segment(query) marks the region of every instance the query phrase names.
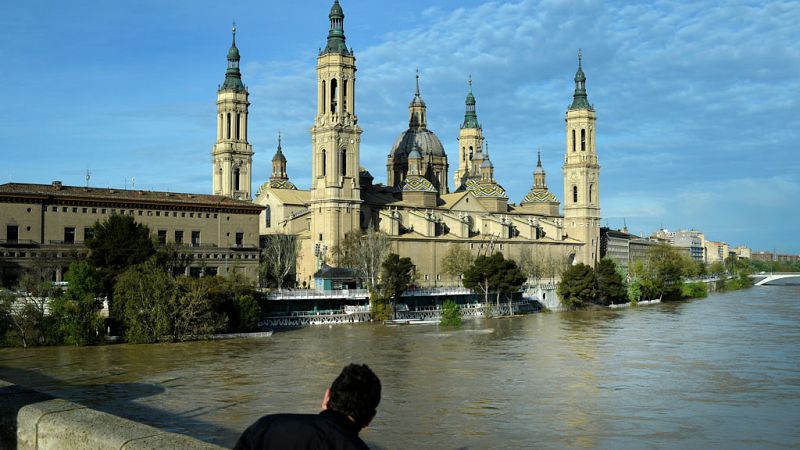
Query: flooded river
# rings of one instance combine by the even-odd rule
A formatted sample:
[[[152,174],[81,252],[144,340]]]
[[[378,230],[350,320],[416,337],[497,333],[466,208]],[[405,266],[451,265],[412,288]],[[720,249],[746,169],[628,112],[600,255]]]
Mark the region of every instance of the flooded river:
[[[318,411],[324,390],[348,361],[370,364],[383,381],[383,397],[374,423],[361,434],[372,448],[402,449],[509,448],[595,448],[618,449],[667,448],[798,448],[800,439],[800,286],[775,286],[718,294],[696,301],[599,312],[547,313],[508,319],[467,322],[458,331],[429,326],[388,327],[372,324],[310,328],[276,333],[272,338],[156,345],[127,345],[0,350],[0,378],[73,400],[98,409],[230,447],[244,428],[265,413]]]

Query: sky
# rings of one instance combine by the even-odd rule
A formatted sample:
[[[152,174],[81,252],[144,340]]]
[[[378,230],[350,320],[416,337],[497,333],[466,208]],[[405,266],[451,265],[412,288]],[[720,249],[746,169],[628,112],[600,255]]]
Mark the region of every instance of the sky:
[[[800,253],[800,2],[794,1],[484,1],[474,0],[406,1],[342,0],[347,41],[357,57],[356,112],[362,129],[361,162],[379,182],[386,182],[385,160],[397,136],[408,127],[408,105],[414,94],[415,69],[419,68],[421,93],[428,107],[428,127],[439,136],[450,158],[450,183],[458,162],[456,142],[471,74],[478,113],[498,180],[517,203],[530,189],[539,148],[550,190],[563,199],[562,161],[565,150],[565,112],[572,99],[578,49],[582,49],[589,99],[597,113],[597,150],[601,164],[600,193],[602,224],[646,235],[659,228],[702,230],[707,238],[761,250]],[[211,193],[211,149],[216,137],[216,88],[224,79],[232,22],[236,20],[243,79],[251,95],[249,138],[254,148],[253,189],[268,179],[280,131],[290,179],[301,188],[309,188],[311,147],[309,131],[316,111],[315,55],[326,42],[331,0],[289,2],[176,0],[168,1],[132,0],[59,2],[28,0],[5,2],[0,20],[0,135],[0,182],[84,184],[88,169],[92,186]]]

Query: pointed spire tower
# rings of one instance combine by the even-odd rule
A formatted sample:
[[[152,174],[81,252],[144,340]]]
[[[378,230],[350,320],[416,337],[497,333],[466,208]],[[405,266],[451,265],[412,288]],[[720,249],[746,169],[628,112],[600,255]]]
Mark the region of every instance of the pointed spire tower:
[[[472,79],[470,74],[469,81],[469,89],[465,103],[465,116],[459,132],[459,163],[455,175],[455,185],[457,190],[463,190],[466,185],[466,181],[471,178],[480,179],[483,160],[483,155],[482,150],[484,146],[484,138],[482,132],[482,128],[477,119],[476,106],[476,101],[472,89]]]
[[[311,212],[311,242],[319,249],[334,249],[347,234],[361,231],[360,140],[361,130],[355,113],[356,61],[352,50],[345,45],[344,14],[338,0],[334,0],[328,16],[330,25],[326,46],[320,52],[317,59],[317,115],[311,128],[312,152],[312,174],[309,205]],[[301,271],[300,278],[311,283],[311,276],[316,268],[311,266],[321,261],[312,261]],[[338,266],[338,261],[328,259],[327,263]]]
[[[269,181],[269,187],[277,189],[286,189],[297,190],[296,186],[290,181],[286,171],[287,164],[287,160],[282,151],[282,142],[280,132],[278,138],[278,144],[276,152],[272,159],[272,174]]]
[[[235,42],[236,28],[235,23],[232,28],[232,43],[227,56],[228,64],[224,81],[217,92],[217,140],[212,149],[212,184],[214,194],[238,199],[251,200],[252,160],[253,150],[247,139],[248,106],[249,108],[248,92],[242,81],[239,65],[241,56]]]
[[[534,182],[532,188],[520,203],[520,206],[531,209],[534,214],[549,216],[558,216],[560,204],[556,196],[549,191],[546,184],[546,175],[541,162],[541,152],[537,150],[537,164],[533,174]]]
[[[592,266],[599,260],[600,218],[599,191],[599,176],[600,168],[595,146],[596,136],[596,114],[594,108],[588,101],[586,89],[586,77],[582,68],[582,52],[578,51],[578,67],[575,77],[575,87],[572,103],[566,112],[566,150],[563,169],[564,175],[564,230],[568,237],[576,239],[584,243],[576,256],[577,261]]]

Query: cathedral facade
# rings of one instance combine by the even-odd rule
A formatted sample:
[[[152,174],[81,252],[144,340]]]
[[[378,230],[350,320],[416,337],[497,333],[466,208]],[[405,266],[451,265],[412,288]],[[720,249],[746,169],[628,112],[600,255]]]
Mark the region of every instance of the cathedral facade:
[[[298,189],[287,176],[287,161],[280,142],[272,162],[272,175],[258,190],[253,201],[265,208],[260,219],[260,234],[287,233],[301,238],[301,253],[297,269],[297,283],[313,287],[313,275],[323,263],[337,266],[337,247],[347,234],[378,229],[390,237],[391,251],[413,259],[418,285],[442,285],[457,282],[444,273],[441,260],[453,246],[464,246],[477,255],[498,252],[516,260],[527,251],[539,256],[594,265],[599,258],[599,167],[595,144],[595,110],[588,102],[580,56],[575,81],[573,101],[566,114],[566,144],[563,170],[565,201],[562,215],[559,200],[548,190],[542,161],[531,152],[532,188],[518,203],[509,203],[508,194],[496,178],[478,116],[471,78],[465,104],[465,115],[459,131],[452,191],[448,179],[450,164],[445,148],[435,133],[427,128],[427,106],[421,95],[418,74],[416,89],[408,108],[409,125],[388,150],[386,184],[375,184],[372,174],[359,164],[361,131],[356,114],[356,60],[353,50],[345,45],[344,12],[336,0],[329,13],[330,27],[326,44],[317,57],[317,112],[311,127],[311,185],[308,190]],[[238,70],[239,54],[234,42],[228,56],[229,63],[225,81],[218,93],[218,139],[212,153],[214,193],[244,199],[249,198],[252,149],[246,140],[248,95]]]

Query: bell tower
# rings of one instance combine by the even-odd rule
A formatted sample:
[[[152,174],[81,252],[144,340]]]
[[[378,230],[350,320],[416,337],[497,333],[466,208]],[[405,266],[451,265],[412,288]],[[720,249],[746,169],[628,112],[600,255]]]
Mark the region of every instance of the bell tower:
[[[472,80],[470,75],[469,82],[469,91],[465,101],[465,118],[460,128],[458,140],[459,154],[459,158],[458,167],[454,176],[455,190],[463,190],[467,180],[471,178],[480,180],[482,167],[484,139],[482,132],[482,128],[477,119],[476,106],[476,101],[472,91]]]
[[[233,37],[232,44],[227,56],[228,65],[224,82],[218,89],[217,98],[217,140],[212,149],[212,175],[214,195],[220,195],[238,199],[251,200],[251,187],[252,147],[247,140],[248,106],[248,92],[242,81],[239,67],[240,57],[235,41],[236,28],[234,23],[232,30]]]
[[[599,174],[600,168],[595,146],[596,138],[596,115],[593,106],[589,104],[585,85],[586,78],[582,68],[582,53],[578,51],[578,67],[575,77],[575,89],[572,103],[566,112],[566,150],[563,169],[564,175],[564,231],[570,237],[584,242],[584,246],[578,252],[576,256],[577,261],[594,267],[599,259],[599,239],[600,215],[599,192]]]
[[[312,152],[312,176],[309,206],[311,210],[311,239],[317,249],[334,249],[348,232],[360,231],[360,207],[362,202],[359,182],[360,166],[360,137],[362,130],[357,124],[355,109],[355,58],[353,52],[345,46],[344,14],[338,0],[335,0],[329,13],[330,27],[326,47],[320,51],[317,61],[318,103],[317,114],[311,130]],[[328,258],[329,263],[338,263]]]

